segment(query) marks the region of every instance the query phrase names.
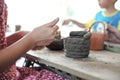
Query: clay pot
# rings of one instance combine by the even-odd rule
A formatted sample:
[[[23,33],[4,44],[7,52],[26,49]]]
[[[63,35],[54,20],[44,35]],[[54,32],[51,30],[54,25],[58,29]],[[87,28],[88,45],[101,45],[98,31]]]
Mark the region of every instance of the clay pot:
[[[73,31],[70,33],[70,37],[64,39],[64,46],[65,56],[72,58],[84,58],[88,57],[90,48],[90,35],[92,35],[88,32],[80,31]]]
[[[59,31],[56,32],[55,40],[50,44],[46,46],[48,49],[53,50],[63,50],[63,45],[64,47],[63,43],[63,39],[61,39],[61,32]]]
[[[55,39],[52,43],[47,46],[46,47],[51,50],[62,50],[63,48],[63,39]]]

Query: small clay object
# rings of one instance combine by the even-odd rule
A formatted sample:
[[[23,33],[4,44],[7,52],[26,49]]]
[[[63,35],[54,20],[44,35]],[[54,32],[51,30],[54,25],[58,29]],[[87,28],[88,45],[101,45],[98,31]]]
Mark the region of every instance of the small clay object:
[[[15,31],[20,31],[21,27],[21,25],[15,25]]]
[[[61,39],[61,33],[62,32],[58,31],[57,30],[55,38],[57,39]]]

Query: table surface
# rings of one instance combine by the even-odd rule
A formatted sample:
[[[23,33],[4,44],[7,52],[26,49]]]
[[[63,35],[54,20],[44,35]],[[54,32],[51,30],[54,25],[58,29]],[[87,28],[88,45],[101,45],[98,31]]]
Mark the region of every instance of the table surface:
[[[44,63],[54,67],[60,69],[64,71],[72,74],[73,75],[80,77],[84,79],[91,80],[120,80],[120,54],[115,53],[107,51],[90,51],[89,57],[87,58],[83,58],[77,59],[69,58],[64,55],[65,54],[64,51],[54,51],[48,50],[46,47],[45,49],[36,51],[29,51],[28,54],[36,57],[40,59],[42,64],[43,63]]]

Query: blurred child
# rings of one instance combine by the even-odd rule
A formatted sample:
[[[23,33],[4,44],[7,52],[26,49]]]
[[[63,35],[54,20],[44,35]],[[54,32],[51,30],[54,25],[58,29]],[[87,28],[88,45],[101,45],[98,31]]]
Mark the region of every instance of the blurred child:
[[[63,25],[67,25],[69,22],[73,22],[72,23],[84,28],[86,27],[90,27],[92,23],[94,23],[96,21],[101,21],[112,26],[113,27],[114,27],[118,30],[120,30],[120,11],[115,8],[115,4],[117,0],[98,0],[99,5],[102,9],[102,11],[100,11],[96,14],[94,18],[89,21],[85,23],[81,23],[75,20],[69,19],[63,21]],[[120,43],[120,40],[116,37],[115,38],[119,40],[116,40],[113,42]],[[112,39],[108,39],[112,36],[109,37],[107,36],[106,40],[109,41],[113,40]],[[94,26],[93,29],[93,30],[97,30],[99,28]],[[109,33],[108,34],[109,36]]]

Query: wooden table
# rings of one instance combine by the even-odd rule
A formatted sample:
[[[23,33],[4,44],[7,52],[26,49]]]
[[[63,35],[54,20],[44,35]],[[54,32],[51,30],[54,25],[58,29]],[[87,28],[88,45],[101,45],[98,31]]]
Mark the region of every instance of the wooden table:
[[[77,59],[69,58],[64,55],[64,51],[51,51],[46,48],[45,49],[38,51],[29,51],[28,54],[38,58],[42,61],[41,62],[54,67],[69,73],[71,74],[87,80],[120,80],[120,54],[114,53],[107,51],[90,51],[89,57],[87,58],[81,59]]]

